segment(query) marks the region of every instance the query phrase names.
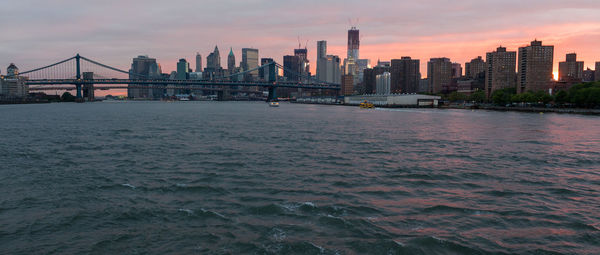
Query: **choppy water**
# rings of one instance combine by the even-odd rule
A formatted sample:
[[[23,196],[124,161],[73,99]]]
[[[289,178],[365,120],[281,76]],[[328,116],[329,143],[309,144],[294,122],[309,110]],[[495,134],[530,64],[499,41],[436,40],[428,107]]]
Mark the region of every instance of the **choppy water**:
[[[0,253],[7,254],[441,254],[600,254],[600,118],[591,116],[448,110],[363,110],[351,107],[282,104],[280,108],[269,108],[265,103],[217,102],[196,103],[126,102],[77,104],[11,105],[0,107]]]

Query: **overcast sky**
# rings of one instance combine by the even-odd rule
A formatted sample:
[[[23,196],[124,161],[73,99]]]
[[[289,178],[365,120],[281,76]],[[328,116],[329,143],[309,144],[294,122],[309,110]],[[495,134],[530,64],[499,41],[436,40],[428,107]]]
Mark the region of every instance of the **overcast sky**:
[[[593,68],[593,62],[600,61],[600,0],[508,0],[500,1],[468,0],[454,1],[446,0],[394,1],[356,0],[287,0],[283,1],[255,0],[234,1],[228,0],[177,0],[165,1],[143,0],[21,0],[2,3],[0,10],[0,64],[3,73],[10,62],[16,63],[24,71],[70,57],[77,53],[119,68],[128,69],[132,58],[138,55],[147,55],[157,58],[165,73],[173,70],[179,58],[187,58],[194,68],[194,54],[199,51],[204,57],[218,45],[221,52],[222,62],[226,67],[226,56],[232,46],[238,63],[241,59],[241,47],[252,47],[260,49],[260,57],[271,57],[281,63],[283,55],[291,54],[298,45],[298,36],[303,47],[307,40],[312,69],[316,66],[316,40],[328,40],[328,53],[345,57],[347,34],[351,19],[359,27],[361,36],[360,58],[369,58],[373,62],[406,56],[421,59],[423,77],[426,73],[425,64],[430,57],[449,57],[452,61],[462,63],[493,50],[500,45],[515,51],[535,38],[555,47],[555,62],[564,61],[565,53],[576,52],[585,65]]]

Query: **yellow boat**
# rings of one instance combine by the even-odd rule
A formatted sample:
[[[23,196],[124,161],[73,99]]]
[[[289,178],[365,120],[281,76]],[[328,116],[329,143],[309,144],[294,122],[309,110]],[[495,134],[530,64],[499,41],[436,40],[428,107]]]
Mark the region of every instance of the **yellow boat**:
[[[361,103],[360,103],[359,107],[362,109],[369,109],[374,108],[374,105],[373,104],[366,101],[365,101]]]

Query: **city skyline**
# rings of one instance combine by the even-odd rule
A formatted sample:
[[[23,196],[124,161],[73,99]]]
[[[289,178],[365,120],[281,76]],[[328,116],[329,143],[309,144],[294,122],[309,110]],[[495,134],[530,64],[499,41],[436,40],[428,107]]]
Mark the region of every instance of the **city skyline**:
[[[537,39],[555,47],[553,72],[558,72],[559,62],[564,61],[565,54],[575,52],[586,67],[594,68],[594,62],[600,60],[600,49],[593,43],[600,40],[600,22],[596,17],[600,4],[596,1],[574,1],[567,3],[556,1],[530,1],[526,3],[511,1],[445,3],[441,1],[428,1],[424,3],[398,3],[387,1],[366,4],[359,1],[346,1],[348,6],[320,3],[320,8],[313,12],[289,14],[294,10],[294,5],[287,3],[256,1],[250,3],[182,1],[174,5],[159,2],[138,6],[136,1],[130,1],[113,10],[111,3],[78,3],[70,0],[48,5],[44,2],[32,1],[26,3],[16,2],[3,8],[6,13],[0,16],[1,29],[12,36],[2,38],[3,47],[0,51],[0,64],[4,67],[13,62],[23,70],[47,64],[78,52],[86,56],[101,58],[111,65],[127,68],[130,59],[140,55],[147,55],[158,60],[164,72],[174,71],[178,60],[184,58],[193,63],[197,52],[206,57],[216,45],[224,49],[233,47],[235,55],[241,59],[241,48],[255,48],[260,50],[259,58],[268,57],[280,62],[298,46],[298,36],[302,47],[308,40],[308,58],[311,63],[316,63],[317,41],[327,40],[329,54],[345,57],[347,49],[347,30],[354,25],[361,31],[361,58],[370,59],[373,64],[379,59],[387,61],[407,56],[421,60],[421,70],[425,70],[429,58],[447,57],[453,62],[464,63],[502,46],[513,52]],[[302,1],[295,5],[310,5],[312,1]],[[311,64],[311,73],[316,74],[316,64]],[[221,53],[221,62],[225,63],[227,55]]]

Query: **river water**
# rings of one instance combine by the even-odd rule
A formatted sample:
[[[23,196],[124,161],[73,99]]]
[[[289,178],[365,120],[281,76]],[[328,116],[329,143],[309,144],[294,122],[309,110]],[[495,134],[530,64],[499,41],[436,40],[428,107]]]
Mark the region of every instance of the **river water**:
[[[0,105],[0,254],[473,254],[600,254],[600,117],[595,116],[431,109],[388,109],[362,110],[356,107],[286,104],[274,109],[260,102],[101,102],[80,104]]]

